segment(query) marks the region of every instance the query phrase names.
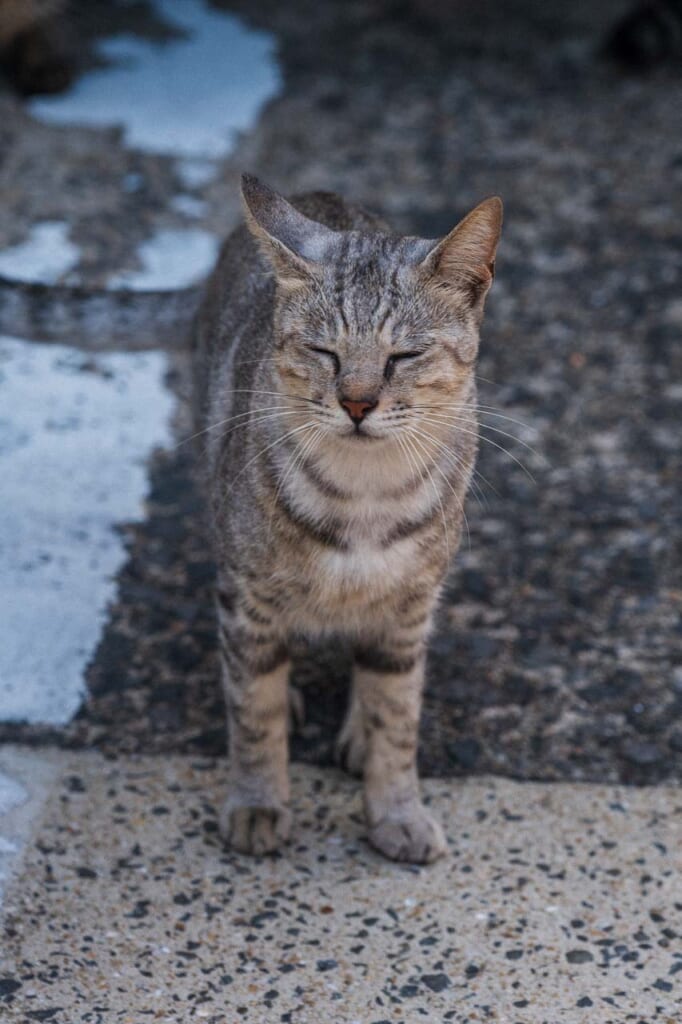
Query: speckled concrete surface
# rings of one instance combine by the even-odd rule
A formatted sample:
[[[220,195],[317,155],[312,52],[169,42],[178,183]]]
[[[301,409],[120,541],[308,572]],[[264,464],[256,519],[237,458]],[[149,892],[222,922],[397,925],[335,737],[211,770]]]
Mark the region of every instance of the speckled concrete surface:
[[[366,847],[356,784],[336,773],[301,767],[294,770],[295,840],[282,858],[258,861],[224,853],[216,835],[216,807],[222,791],[223,762],[171,758],[106,760],[95,754],[66,755],[41,828],[27,849],[23,873],[8,892],[0,964],[0,1019],[10,1022],[50,1021],[59,1024],[159,1021],[259,1022],[388,1024],[397,1021],[494,1021],[518,1024],[679,1022],[682,1012],[682,909],[681,896],[682,798],[678,790],[526,784],[488,778],[454,783],[432,781],[425,786],[432,808],[448,827],[448,857],[427,870],[391,865]]]

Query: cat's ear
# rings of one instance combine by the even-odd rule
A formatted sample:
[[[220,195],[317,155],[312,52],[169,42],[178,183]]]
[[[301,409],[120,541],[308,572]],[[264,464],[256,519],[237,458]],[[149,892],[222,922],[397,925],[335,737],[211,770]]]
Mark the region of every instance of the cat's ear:
[[[310,280],[330,253],[338,236],[336,232],[306,217],[282,196],[271,189],[254,176],[242,174],[241,189],[247,225],[273,266],[279,284],[286,288],[295,288]]]
[[[502,227],[503,205],[499,197],[491,197],[480,203],[443,239],[433,243],[420,265],[432,283],[447,297],[449,292],[458,303],[465,301],[473,308],[482,311],[484,301],[494,277],[496,251]]]

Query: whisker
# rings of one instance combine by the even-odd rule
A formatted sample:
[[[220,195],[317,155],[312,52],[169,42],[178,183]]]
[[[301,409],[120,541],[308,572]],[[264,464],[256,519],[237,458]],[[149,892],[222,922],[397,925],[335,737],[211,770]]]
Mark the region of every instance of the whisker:
[[[313,404],[320,407],[324,404],[319,400],[286,394],[279,391],[270,391],[258,389],[247,389],[241,388],[239,389],[228,389],[221,392],[222,395],[235,394],[254,394],[278,397],[280,400],[295,401],[301,402],[307,404]]]
[[[273,502],[273,508],[269,518],[268,531],[268,541],[270,540],[273,520],[278,499],[288,477],[303,460],[306,456],[311,447],[319,438],[323,432],[321,428],[312,425],[313,435],[304,439],[302,443],[289,458],[286,469],[278,484]]]
[[[233,426],[219,435],[218,440],[221,441],[237,430],[262,425],[268,424],[274,420],[276,420],[282,415],[289,415],[289,413],[277,413],[275,414],[265,414],[251,418]]]
[[[521,468],[525,475],[535,484],[536,482],[532,474],[525,465],[502,445],[476,431],[469,430],[457,424],[452,421],[436,419],[422,416],[420,419],[426,422],[430,422],[437,426],[456,426],[459,431],[475,437],[489,444],[504,453]],[[535,454],[538,454],[531,448],[530,450]],[[512,435],[507,435],[516,440]]]
[[[417,474],[420,475],[420,465],[426,472],[433,488],[434,494],[438,503],[440,510],[443,527],[446,550],[446,556],[449,563],[450,559],[450,545],[445,514],[440,494],[426,462],[418,457],[418,452],[414,451],[414,447],[411,439],[397,435],[398,440],[401,448],[405,453],[409,455],[408,445],[412,449],[416,463]],[[408,459],[412,468],[412,461]]]
[[[474,474],[479,475],[488,486],[492,486],[483,475],[477,472],[474,467],[468,467],[464,461],[459,457],[457,453],[428,431],[422,431],[414,425],[411,429],[418,434],[433,443],[445,454],[447,458],[453,460],[456,467],[461,470],[467,470],[471,468],[470,486],[472,487],[474,495],[476,499],[482,507],[487,507],[487,503],[480,487],[473,478]]]
[[[468,522],[462,501],[440,466],[436,461],[431,464],[441,475],[446,485],[449,488],[456,500],[461,512],[467,533],[468,546],[471,548],[471,540],[469,526]],[[428,452],[421,441],[416,437],[412,431],[408,431],[412,440],[412,444],[417,444],[428,456]]]
[[[479,423],[478,426],[506,437],[516,442],[525,448],[538,458],[542,459],[543,457],[536,449],[519,437],[499,428],[486,423]],[[438,414],[441,418],[441,422],[449,422],[454,425],[463,422],[468,424],[470,421],[466,419],[461,419],[443,414]]]
[[[312,420],[293,429],[261,449],[245,464],[236,476],[232,478],[232,484],[249,468],[251,464],[268,451],[287,440],[289,438],[303,430],[315,425]]]
[[[472,411],[477,411],[487,416],[491,416],[511,422],[531,431],[535,429],[531,424],[495,411],[496,407],[488,406],[478,403]],[[426,409],[438,411],[443,411],[447,413],[454,411],[449,406],[441,404],[429,405],[412,406],[412,408],[419,409]]]
[[[210,425],[203,429],[193,434],[179,442],[172,450],[176,450],[183,445],[190,442],[206,433],[219,428],[237,419],[249,418],[252,414],[257,415],[259,412],[264,413],[273,414],[286,412],[290,414],[300,414],[301,409],[290,410],[288,406],[276,406],[271,407],[266,410],[256,410],[250,409],[246,411],[235,415],[217,423]]]

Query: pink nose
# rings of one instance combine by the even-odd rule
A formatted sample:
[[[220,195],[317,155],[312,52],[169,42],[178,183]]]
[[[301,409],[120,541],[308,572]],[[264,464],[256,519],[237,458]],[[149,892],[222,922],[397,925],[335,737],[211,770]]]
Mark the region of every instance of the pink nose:
[[[347,412],[352,420],[356,423],[361,422],[369,411],[370,411],[376,406],[377,402],[373,401],[360,400],[340,399],[340,403]]]

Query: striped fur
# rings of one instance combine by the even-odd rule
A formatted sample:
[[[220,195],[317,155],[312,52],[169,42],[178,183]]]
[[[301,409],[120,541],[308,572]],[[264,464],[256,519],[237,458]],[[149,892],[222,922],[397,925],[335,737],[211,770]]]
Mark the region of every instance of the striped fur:
[[[195,399],[219,570],[218,611],[230,740],[229,797],[222,817],[224,837],[239,850],[264,853],[276,848],[288,835],[287,680],[291,639],[299,635],[346,634],[356,645],[356,666],[349,713],[339,741],[351,769],[364,771],[369,840],[390,857],[425,862],[444,850],[443,834],[420,804],[415,760],[426,645],[441,583],[460,536],[463,504],[475,458],[477,437],[474,363],[484,299],[490,283],[500,224],[500,200],[485,201],[442,242],[391,236],[375,218],[331,195],[316,193],[288,203],[255,180],[244,178],[246,223],[228,239],[207,289],[194,330]],[[362,421],[352,420],[342,402],[376,404]]]

